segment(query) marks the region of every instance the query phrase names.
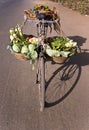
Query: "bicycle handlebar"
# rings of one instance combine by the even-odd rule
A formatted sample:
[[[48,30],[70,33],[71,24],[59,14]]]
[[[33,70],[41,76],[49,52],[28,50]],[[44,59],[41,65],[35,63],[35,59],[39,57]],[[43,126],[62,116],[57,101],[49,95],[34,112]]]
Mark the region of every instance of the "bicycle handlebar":
[[[24,20],[29,22],[32,23],[37,23],[41,22],[44,23],[51,23],[52,24],[56,22],[56,20],[47,20],[41,19],[43,20],[36,19],[32,19],[28,18],[25,16],[24,15]]]

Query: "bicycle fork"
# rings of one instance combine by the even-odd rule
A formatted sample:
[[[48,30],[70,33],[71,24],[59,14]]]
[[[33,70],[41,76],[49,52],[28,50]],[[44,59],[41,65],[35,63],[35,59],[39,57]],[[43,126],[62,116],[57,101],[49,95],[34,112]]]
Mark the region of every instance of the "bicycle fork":
[[[45,63],[45,58],[43,50],[44,51],[43,45],[40,45],[38,50],[39,52],[39,57],[37,61],[37,66],[36,79],[36,84],[39,84],[40,82],[39,76],[40,74],[40,63],[42,57],[43,59],[44,64],[43,62],[44,65]],[[43,69],[44,69],[44,68],[43,67]]]

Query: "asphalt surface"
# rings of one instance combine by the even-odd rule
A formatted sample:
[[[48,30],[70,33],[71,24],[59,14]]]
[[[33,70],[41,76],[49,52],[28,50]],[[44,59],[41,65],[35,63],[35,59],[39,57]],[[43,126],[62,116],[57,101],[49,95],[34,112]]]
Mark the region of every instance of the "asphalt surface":
[[[0,130],[89,130],[89,16],[84,16],[75,11],[62,6],[60,4],[45,0],[44,1],[40,0],[21,0],[17,1],[17,0],[0,7]],[[46,67],[46,78],[47,82],[46,97],[46,106],[44,112],[40,112],[39,107],[38,89],[36,85],[34,87],[36,66],[34,71],[32,71],[32,67],[29,62],[17,60],[6,48],[9,42],[9,29],[14,26],[18,23],[22,23],[23,19],[23,10],[26,9],[31,8],[38,3],[45,3],[51,7],[56,6],[57,10],[60,15],[61,21],[61,26],[66,35],[78,43],[78,44],[82,50],[79,54],[75,55],[69,62],[63,65],[55,64],[51,62],[47,62]],[[36,34],[35,25],[34,26],[27,24],[28,25],[24,28],[24,32],[33,34]],[[51,36],[57,35],[53,30]]]

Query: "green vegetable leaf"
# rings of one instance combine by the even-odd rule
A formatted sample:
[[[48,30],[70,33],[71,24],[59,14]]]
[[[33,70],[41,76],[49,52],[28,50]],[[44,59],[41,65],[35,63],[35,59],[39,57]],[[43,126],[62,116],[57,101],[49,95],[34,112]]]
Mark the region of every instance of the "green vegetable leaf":
[[[46,49],[46,52],[50,57],[57,56],[57,57],[60,56],[60,51],[50,49]]]
[[[38,56],[37,52],[36,51],[32,51],[30,54],[30,56],[32,60],[36,60]]]
[[[27,46],[25,45],[24,45],[21,50],[22,55],[23,54],[27,54],[28,52],[29,51]]]
[[[30,43],[28,47],[30,52],[34,51],[35,49],[35,45],[31,44]]]
[[[17,52],[18,53],[19,53],[21,49],[19,45],[14,44],[12,47],[13,51]]]

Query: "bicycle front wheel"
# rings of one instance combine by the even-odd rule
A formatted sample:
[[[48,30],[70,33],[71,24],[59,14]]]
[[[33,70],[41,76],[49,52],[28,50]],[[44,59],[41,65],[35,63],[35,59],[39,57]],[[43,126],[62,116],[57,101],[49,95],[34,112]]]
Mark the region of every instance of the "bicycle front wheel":
[[[39,59],[40,61],[40,65],[39,69],[40,71],[40,75],[38,76],[40,76],[39,89],[39,93],[40,107],[40,111],[43,111],[45,106],[45,64],[44,57],[40,57]]]

